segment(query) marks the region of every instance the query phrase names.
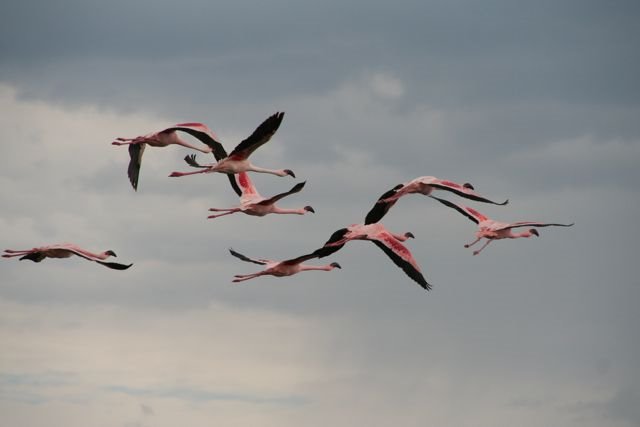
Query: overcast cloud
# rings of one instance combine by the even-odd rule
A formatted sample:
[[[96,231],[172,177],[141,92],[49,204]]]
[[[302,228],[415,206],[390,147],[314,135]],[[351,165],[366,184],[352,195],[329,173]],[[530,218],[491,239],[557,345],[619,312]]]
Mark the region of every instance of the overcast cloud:
[[[640,427],[640,287],[637,264],[640,165],[639,5],[630,1],[414,1],[388,2],[198,1],[30,1],[0,5],[0,183],[2,248],[21,249],[69,240],[96,252],[112,248],[131,269],[120,273],[80,260],[0,261],[0,421],[4,426],[248,426],[485,426]],[[494,242],[476,258],[462,245],[473,239],[474,223],[418,194],[401,199],[382,221],[392,230],[417,235],[407,243],[434,290],[425,293],[369,242],[354,242],[324,261],[339,261],[343,269],[231,284],[232,276],[259,270],[228,255],[228,247],[256,258],[287,259],[317,248],[337,229],[362,220],[377,198],[392,186],[426,174],[472,184],[491,199],[511,199],[507,207],[467,203],[500,221],[533,220],[577,223],[573,228],[541,228],[539,238]],[[115,137],[140,135],[187,120],[207,123],[230,149],[275,111],[287,112],[274,139],[254,154],[256,165],[293,168],[298,178],[253,175],[262,195],[277,194],[306,179],[305,190],[280,202],[287,207],[313,205],[316,215],[251,217],[239,214],[207,221],[207,208],[234,206],[239,203],[224,177],[208,175],[168,179],[171,170],[187,170],[182,158],[191,151],[181,147],[146,150],[137,194],[126,178],[127,149],[109,144]]]

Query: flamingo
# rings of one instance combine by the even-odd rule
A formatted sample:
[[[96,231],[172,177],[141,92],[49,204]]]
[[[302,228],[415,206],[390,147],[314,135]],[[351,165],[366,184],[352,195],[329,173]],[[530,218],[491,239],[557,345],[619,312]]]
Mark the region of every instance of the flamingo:
[[[212,146],[217,162],[203,166],[201,170],[190,172],[173,172],[168,176],[173,177],[178,177],[202,173],[210,173],[215,172],[231,174],[250,171],[260,173],[267,173],[276,175],[281,177],[289,175],[295,178],[295,174],[289,169],[282,169],[276,170],[263,168],[253,165],[248,159],[251,154],[258,148],[268,142],[278,129],[284,117],[284,112],[277,112],[268,118],[260,125],[254,131],[250,136],[237,145],[231,153],[227,156],[221,144],[211,135],[205,133],[193,134],[206,144]]]
[[[215,141],[213,133],[209,130],[207,126],[201,123],[181,123],[157,132],[153,132],[145,135],[132,138],[117,138],[111,143],[118,146],[123,145],[129,145],[130,162],[128,168],[128,176],[132,186],[137,191],[140,170],[142,158],[146,145],[157,147],[165,147],[169,145],[178,145],[193,149],[205,153],[209,153],[216,149],[212,144],[207,144],[207,147],[201,148],[186,141],[181,138],[177,131],[182,131],[196,136],[203,135],[210,135],[211,139]]]
[[[302,190],[306,182],[302,182],[297,184],[287,192],[278,194],[269,198],[265,198],[259,194],[252,182],[247,172],[241,172],[237,174],[229,174],[232,187],[240,197],[240,207],[222,209],[216,208],[210,208],[209,211],[225,213],[211,215],[207,218],[214,218],[239,212],[254,216],[264,216],[271,213],[278,214],[294,214],[303,215],[309,212],[315,213],[314,209],[308,205],[298,209],[286,209],[277,207],[275,203],[281,199]],[[193,167],[203,168],[195,159],[195,155],[190,155],[185,157],[185,161]]]
[[[383,224],[378,223],[395,202],[385,202],[384,199],[391,197],[402,186],[400,185],[384,193],[373,206],[366,216],[364,224],[353,224],[347,227],[335,231],[323,246],[313,253],[319,258],[325,257],[339,250],[348,242],[354,240],[370,240],[377,246],[399,267],[412,279],[426,290],[430,290],[431,286],[422,275],[420,268],[408,248],[401,243],[415,236],[410,232],[399,234],[393,233],[386,229]]]
[[[87,250],[83,249],[76,245],[71,243],[63,243],[34,248],[27,250],[14,250],[6,249],[1,257],[8,258],[21,256],[20,260],[27,259],[36,262],[40,262],[46,258],[67,258],[75,255],[83,258],[87,260],[96,262],[109,268],[119,270],[126,270],[134,264],[125,265],[113,262],[103,262],[111,256],[116,257],[115,251],[110,250],[100,253],[94,253]]]
[[[329,265],[317,266],[306,265],[302,263],[317,256],[313,253],[282,261],[275,261],[263,259],[253,259],[245,256],[229,248],[230,253],[234,256],[244,261],[266,266],[265,269],[256,273],[244,275],[234,275],[235,279],[231,282],[240,282],[264,275],[270,275],[280,277],[293,275],[303,271],[317,270],[328,271],[341,267],[337,262],[333,262]]]
[[[445,205],[456,210],[478,225],[478,229],[476,233],[476,239],[472,242],[464,245],[465,248],[469,248],[484,238],[488,239],[479,250],[474,250],[473,255],[477,255],[493,240],[521,238],[528,238],[532,236],[539,236],[539,232],[534,228],[521,232],[513,232],[512,229],[520,227],[541,227],[556,226],[569,227],[575,224],[546,223],[531,221],[522,221],[510,223],[499,222],[491,219],[472,208],[462,205],[458,205],[450,201],[433,196],[430,196]]]
[[[498,205],[504,205],[508,204],[508,199],[503,202],[495,202],[475,193],[473,185],[469,183],[460,184],[450,181],[441,179],[431,176],[423,176],[414,179],[406,183],[396,186],[392,195],[383,199],[381,198],[378,203],[388,203],[395,202],[404,195],[417,193],[429,196],[435,190],[442,190],[451,192],[465,198],[480,202],[488,203]]]

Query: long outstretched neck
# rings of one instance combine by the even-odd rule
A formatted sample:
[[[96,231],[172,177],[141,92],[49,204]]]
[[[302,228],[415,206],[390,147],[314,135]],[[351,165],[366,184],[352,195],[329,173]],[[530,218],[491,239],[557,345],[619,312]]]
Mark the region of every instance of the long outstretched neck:
[[[179,145],[199,151],[203,153],[210,153],[212,152],[212,148],[208,146],[205,148],[201,148],[181,139],[179,139],[176,143]]]
[[[256,166],[252,164],[251,163],[247,169],[249,171],[250,171],[258,173],[264,173],[276,175],[282,177],[289,175],[295,177],[295,176],[292,171],[283,169],[279,170],[269,169]]]
[[[337,267],[334,266],[329,264],[329,265],[320,266],[306,265],[301,265],[300,267],[300,271],[308,271],[315,270],[326,271],[330,271]]]
[[[271,213],[280,214],[292,214],[303,215],[308,211],[303,208],[297,209],[290,209],[274,207],[273,212]]]

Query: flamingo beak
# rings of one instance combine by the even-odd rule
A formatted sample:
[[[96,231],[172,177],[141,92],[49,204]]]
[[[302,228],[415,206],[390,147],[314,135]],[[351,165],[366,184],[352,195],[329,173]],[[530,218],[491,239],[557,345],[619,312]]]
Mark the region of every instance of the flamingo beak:
[[[287,175],[289,175],[295,178],[295,175],[293,171],[289,169],[285,169],[284,172]]]
[[[106,251],[106,254],[114,257],[118,257],[117,256],[114,251],[110,250]]]
[[[463,184],[463,188],[465,188],[469,189],[474,190],[474,188],[472,184],[467,182]]]
[[[334,262],[329,265],[335,268],[341,269],[340,263],[339,265],[337,262]]]
[[[531,229],[529,230],[531,234],[539,237],[539,234],[537,230],[535,229]]]
[[[410,238],[414,238],[416,237],[412,234],[414,233],[408,232],[406,232],[405,235],[405,237]]]
[[[315,213],[315,210],[310,206],[306,206],[305,205],[304,210],[312,213]]]

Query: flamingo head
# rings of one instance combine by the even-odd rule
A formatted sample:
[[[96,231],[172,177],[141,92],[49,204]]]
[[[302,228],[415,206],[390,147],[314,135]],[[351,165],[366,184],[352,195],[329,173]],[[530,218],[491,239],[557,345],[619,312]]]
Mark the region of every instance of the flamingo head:
[[[110,250],[107,250],[105,253],[105,255],[116,257],[117,257],[117,256],[114,251]]]
[[[530,229],[529,231],[531,235],[534,235],[539,237],[539,232],[535,229]]]
[[[404,234],[405,238],[409,239],[407,238],[414,238],[416,237],[412,234],[414,233],[408,232],[407,232]]]
[[[472,184],[467,182],[463,184],[463,188],[470,189],[470,190],[474,190],[474,188]]]
[[[285,169],[283,170],[282,171],[283,175],[282,176],[288,175],[295,178],[295,175],[293,171],[289,169]]]
[[[341,269],[340,263],[339,265],[337,262],[332,262],[330,265],[331,267]]]
[[[315,210],[310,206],[304,206],[304,208],[303,209],[308,212],[315,213]]]

